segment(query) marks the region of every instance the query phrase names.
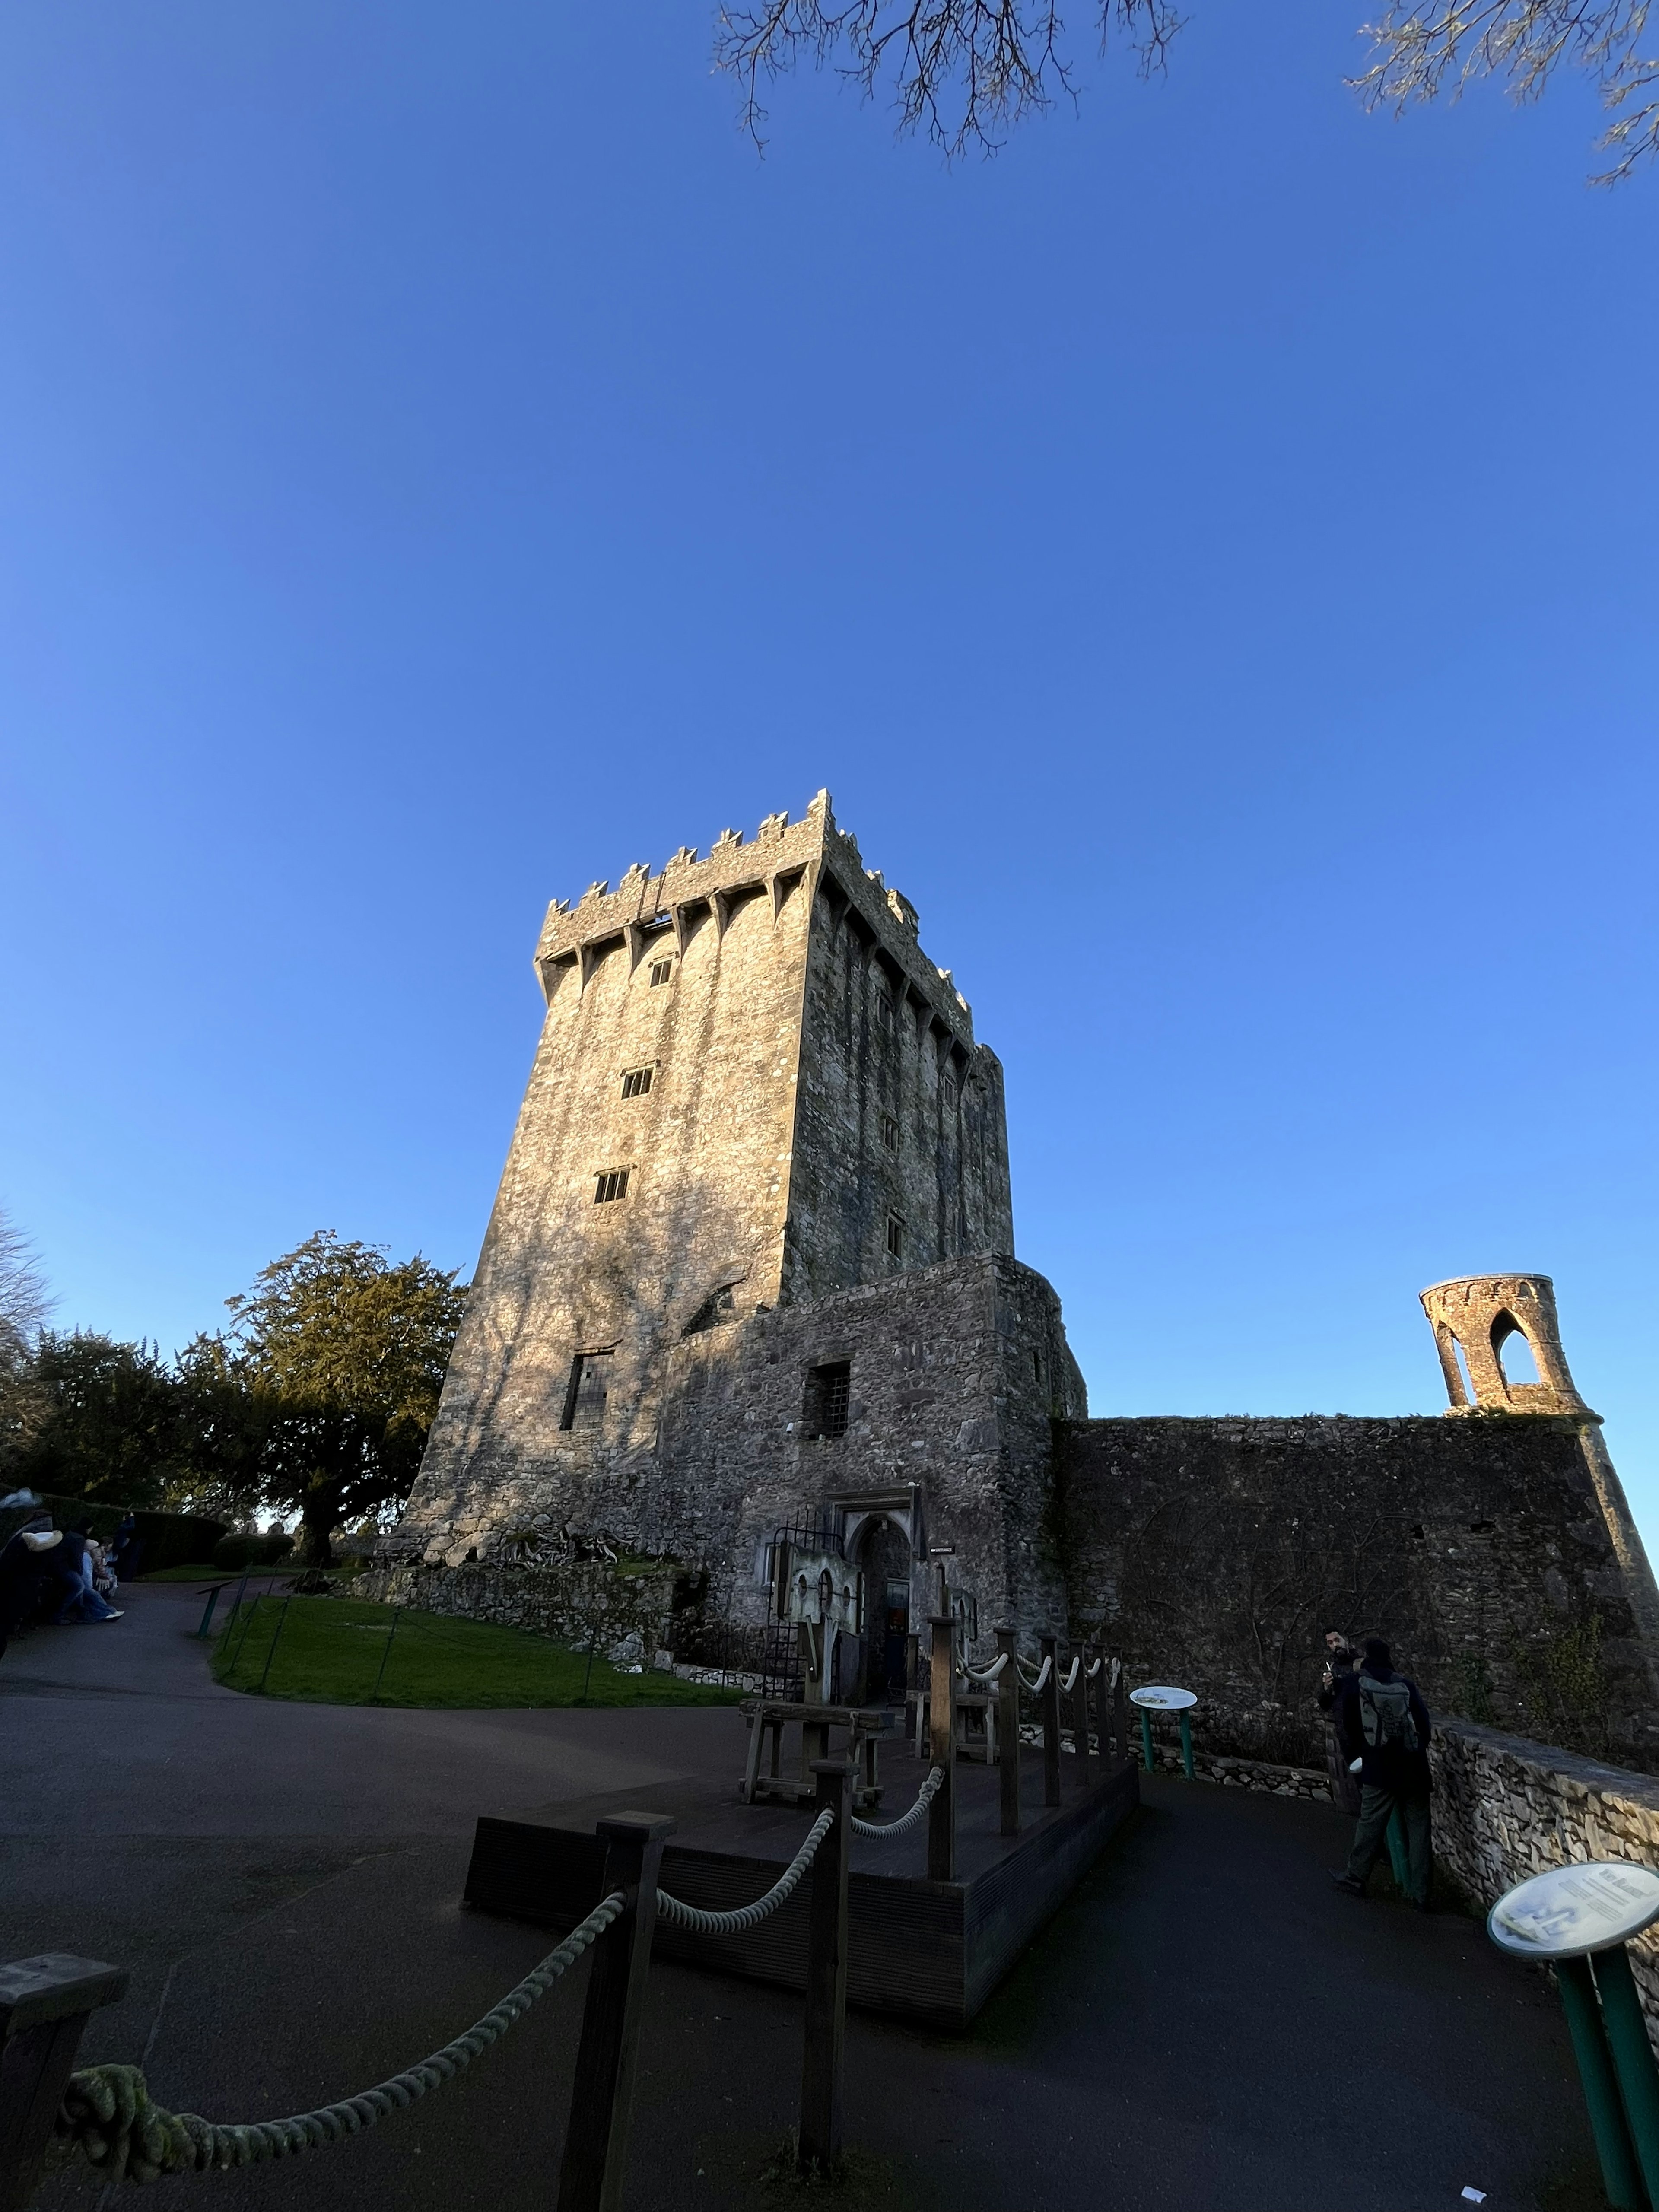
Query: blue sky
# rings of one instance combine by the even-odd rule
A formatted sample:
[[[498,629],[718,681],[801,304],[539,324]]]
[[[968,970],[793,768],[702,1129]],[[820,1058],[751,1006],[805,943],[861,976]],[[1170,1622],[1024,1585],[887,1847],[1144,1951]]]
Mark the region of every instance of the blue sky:
[[[1586,190],[1597,111],[1576,83],[1518,112],[1492,91],[1400,125],[1364,115],[1342,88],[1362,8],[1194,10],[1161,83],[1085,58],[1082,106],[1025,127],[1000,159],[950,168],[823,76],[780,88],[764,161],[737,134],[703,8],[68,0],[0,12],[0,896],[7,969],[0,1195],[39,1242],[67,1322],[180,1342],[268,1259],[321,1224],[470,1267],[482,1233],[538,1025],[530,955],[544,902],[830,788],[869,860],[908,894],[1007,1069],[1019,1252],[1056,1281],[1097,1412],[1436,1411],[1443,1392],[1417,1290],[1441,1276],[1519,1265],[1555,1274],[1567,1352],[1651,1535],[1659,1538],[1659,1419],[1652,1362],[1655,836],[1656,173],[1612,195]]]

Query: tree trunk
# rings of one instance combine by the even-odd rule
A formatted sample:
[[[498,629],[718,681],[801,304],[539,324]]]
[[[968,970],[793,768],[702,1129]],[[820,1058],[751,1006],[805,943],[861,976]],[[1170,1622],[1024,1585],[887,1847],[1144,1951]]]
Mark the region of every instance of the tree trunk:
[[[330,1482],[307,1490],[301,1502],[301,1516],[296,1556],[299,1563],[307,1568],[326,1568],[333,1563],[330,1540],[331,1529],[339,1518],[340,1485]]]

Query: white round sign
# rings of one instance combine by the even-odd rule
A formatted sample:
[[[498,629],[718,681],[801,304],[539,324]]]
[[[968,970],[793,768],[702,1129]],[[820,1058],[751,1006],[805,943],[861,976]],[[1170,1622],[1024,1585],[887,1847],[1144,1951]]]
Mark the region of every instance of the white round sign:
[[[1640,1863],[1617,1861],[1571,1864],[1538,1875],[1511,1890],[1492,1908],[1486,1926],[1492,1941],[1509,1954],[1538,1960],[1581,1956],[1621,1943],[1659,1920],[1659,1873]]]
[[[1129,1692],[1130,1702],[1136,1705],[1158,1711],[1179,1711],[1193,1707],[1199,1702],[1196,1694],[1182,1688],[1168,1686],[1147,1686]]]

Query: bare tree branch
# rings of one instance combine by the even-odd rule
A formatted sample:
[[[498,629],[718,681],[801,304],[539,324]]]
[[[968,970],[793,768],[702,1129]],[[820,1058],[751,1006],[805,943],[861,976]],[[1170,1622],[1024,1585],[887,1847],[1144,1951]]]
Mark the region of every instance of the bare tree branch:
[[[36,1374],[35,1350],[40,1331],[53,1303],[32,1245],[3,1208],[0,1208],[0,1470],[38,1432],[46,1406]]]
[[[975,147],[994,153],[1020,119],[1051,106],[1056,95],[1075,96],[1071,64],[1062,52],[1066,26],[1055,0],[756,0],[754,4],[722,7],[716,36],[715,63],[742,87],[741,125],[760,143],[766,114],[760,95],[764,83],[792,70],[803,55],[820,66],[831,61],[868,99],[890,82],[902,132],[925,127],[928,137],[952,158]],[[1102,43],[1115,28],[1128,37],[1146,72],[1161,66],[1168,43],[1181,25],[1171,0],[1103,0]]]
[[[29,1349],[53,1304],[33,1245],[4,1208],[0,1208],[0,1336],[19,1350]]]
[[[1603,103],[1615,116],[1598,145],[1617,157],[1593,182],[1607,185],[1626,179],[1638,161],[1659,153],[1659,60],[1645,59],[1636,51],[1648,24],[1649,0],[1475,0],[1473,5],[1444,0],[1425,9],[1392,3],[1378,21],[1361,26],[1376,57],[1364,75],[1350,82],[1370,109],[1385,107],[1399,115],[1409,106],[1448,94],[1454,100],[1477,77],[1504,77],[1517,101],[1537,100],[1564,61],[1590,73],[1597,82]]]
[[[1060,0],[724,0],[718,19],[714,62],[741,87],[740,124],[761,145],[765,117],[764,86],[805,59],[833,67],[869,99],[884,90],[895,100],[901,133],[921,130],[949,156],[998,150],[1020,120],[1077,93]],[[1563,61],[1591,72],[1613,118],[1599,144],[1616,158],[1595,182],[1616,183],[1659,149],[1659,63],[1638,54],[1650,0],[1389,0],[1386,14],[1361,30],[1372,41],[1372,66],[1351,82],[1368,107],[1401,110],[1446,92],[1454,99],[1474,77],[1504,76],[1517,100],[1537,99]],[[1145,75],[1161,70],[1182,20],[1172,0],[1096,0],[1101,45],[1127,38]]]

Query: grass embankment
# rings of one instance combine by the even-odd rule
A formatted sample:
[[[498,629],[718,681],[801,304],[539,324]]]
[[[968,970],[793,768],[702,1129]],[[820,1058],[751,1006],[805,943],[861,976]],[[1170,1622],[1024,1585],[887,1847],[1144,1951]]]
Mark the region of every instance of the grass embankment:
[[[299,1701],[441,1708],[699,1705],[734,1704],[742,1692],[690,1683],[662,1672],[632,1674],[523,1630],[345,1598],[274,1596],[246,1601],[218,1638],[212,1663],[216,1680],[234,1689]]]

